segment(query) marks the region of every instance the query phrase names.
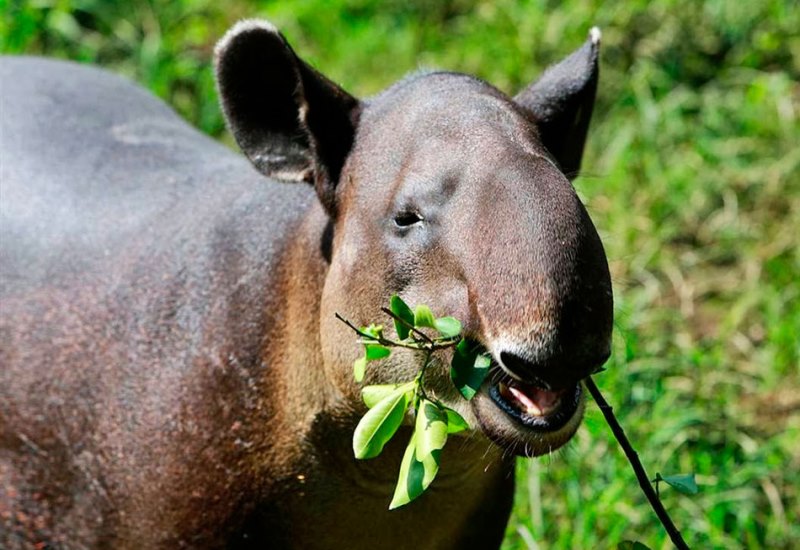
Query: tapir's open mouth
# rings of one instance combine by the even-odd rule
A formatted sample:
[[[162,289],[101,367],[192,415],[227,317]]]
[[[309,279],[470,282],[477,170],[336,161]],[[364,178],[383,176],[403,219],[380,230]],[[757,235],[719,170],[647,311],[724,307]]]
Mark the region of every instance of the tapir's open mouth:
[[[523,382],[510,377],[496,363],[473,402],[473,409],[484,433],[496,443],[513,453],[528,456],[536,456],[550,452],[562,446],[573,436],[580,423],[584,406],[582,385],[578,383],[570,388],[555,390],[547,389],[530,382]]]
[[[581,386],[577,385],[569,389],[551,391],[529,383],[524,383],[513,379],[507,375],[498,373],[494,378],[489,390],[489,394],[495,404],[509,416],[523,425],[536,431],[548,432],[558,430],[564,426],[574,415],[578,407],[579,399],[581,395]]]

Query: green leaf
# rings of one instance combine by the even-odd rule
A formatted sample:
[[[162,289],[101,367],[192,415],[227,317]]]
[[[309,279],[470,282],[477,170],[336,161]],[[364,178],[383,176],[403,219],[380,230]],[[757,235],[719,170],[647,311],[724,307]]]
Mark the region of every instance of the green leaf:
[[[397,483],[394,495],[388,510],[393,510],[410,502],[422,494],[424,490],[423,485],[425,474],[425,468],[423,464],[416,459],[416,431],[412,436],[405,451],[401,464]]]
[[[390,300],[390,311],[407,323],[412,326],[414,325],[414,314],[410,307],[397,295],[393,295]],[[407,338],[409,334],[409,327],[400,322],[395,319],[394,324],[398,337],[402,340]]]
[[[442,449],[446,443],[448,431],[447,415],[437,404],[423,398],[418,409],[415,427],[417,446],[416,456],[418,460],[422,461],[433,452]]]
[[[473,398],[488,374],[491,361],[487,353],[478,353],[478,346],[463,338],[456,346],[451,363],[451,377],[453,382],[465,399],[469,400]]]
[[[415,389],[416,383],[417,382],[414,381],[404,384],[369,385],[361,389],[362,399],[368,408],[372,408],[389,395],[398,392],[407,392]]]
[[[431,484],[438,472],[440,463],[441,449],[438,449],[433,451],[422,460],[423,470],[422,491],[426,490]],[[416,460],[420,460],[420,456],[416,456]],[[417,453],[419,453],[419,448],[417,448]]]
[[[391,350],[387,347],[379,344],[365,344],[366,352],[366,361],[373,361],[381,359],[387,357],[391,354]]]
[[[416,306],[414,313],[414,326],[420,328],[418,327],[436,328],[435,323],[435,319],[429,307],[423,304],[421,304]]]
[[[617,546],[617,550],[650,550],[649,547],[638,541],[630,541],[628,540],[620,542]]]
[[[354,370],[354,377],[356,382],[360,382],[364,379],[365,374],[367,359],[366,357],[361,357],[355,361],[353,366]]]
[[[453,317],[444,317],[435,319],[434,323],[435,327],[444,338],[451,338],[457,336],[461,333],[462,327],[461,323]]]
[[[469,429],[470,427],[466,420],[456,411],[445,406],[445,411],[447,418],[447,430],[448,434],[454,434]]]
[[[423,475],[422,486],[423,492],[431,484],[438,472],[441,452],[447,440],[447,415],[442,408],[429,400],[423,399],[417,412],[417,418],[415,427],[416,449],[415,459],[423,464]]]
[[[380,401],[366,413],[358,423],[353,436],[353,449],[356,459],[368,459],[379,455],[386,444],[396,432],[403,420],[409,401],[409,392],[398,392],[390,394]]]
[[[657,478],[671,486],[683,494],[690,495],[694,495],[699,492],[699,488],[696,482],[694,473],[689,474],[681,474],[665,476],[661,477],[658,473]]]

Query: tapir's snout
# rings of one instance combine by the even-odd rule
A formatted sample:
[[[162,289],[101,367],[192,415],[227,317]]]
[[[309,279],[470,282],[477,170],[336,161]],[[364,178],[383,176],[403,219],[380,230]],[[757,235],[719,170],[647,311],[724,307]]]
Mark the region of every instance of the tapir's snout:
[[[603,364],[609,356],[611,313],[611,296],[607,293],[607,306],[602,310],[586,311],[588,318],[574,324],[567,330],[559,329],[556,324],[544,323],[544,331],[534,331],[535,338],[513,339],[506,337],[487,343],[493,358],[492,370],[473,405],[473,409],[485,433],[496,442],[518,454],[532,456],[552,451],[567,442],[577,429],[583,414],[583,387],[581,381]]]
[[[483,343],[493,357],[493,369],[473,407],[484,430],[491,438],[519,454],[537,455],[559,447],[570,438],[579,425],[583,409],[583,390],[581,382],[609,358],[613,310],[612,289],[607,261],[598,234],[568,180],[540,161],[534,161],[530,171],[535,174],[537,184],[524,196],[495,194],[491,200],[502,208],[503,200],[526,201],[525,215],[495,222],[492,229],[506,242],[514,242],[513,253],[498,254],[495,249],[477,242],[476,255],[488,261],[475,264],[476,299]]]

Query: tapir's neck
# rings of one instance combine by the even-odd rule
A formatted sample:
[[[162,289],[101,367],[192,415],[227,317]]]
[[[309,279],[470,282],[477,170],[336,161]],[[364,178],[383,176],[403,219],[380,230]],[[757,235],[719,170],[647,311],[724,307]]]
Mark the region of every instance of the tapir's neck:
[[[275,279],[276,287],[270,290],[277,296],[274,314],[276,321],[265,341],[264,356],[270,371],[270,399],[275,401],[277,433],[272,436],[279,442],[291,447],[296,446],[297,438],[310,429],[310,423],[336,396],[331,386],[326,383],[322,366],[319,331],[320,302],[328,266],[325,242],[328,220],[321,206],[314,202],[286,244]]]
[[[280,428],[277,438],[307,455],[315,454],[311,459],[316,461],[323,457],[331,458],[334,465],[343,458],[333,458],[337,454],[346,454],[348,461],[352,456],[350,439],[359,417],[363,412],[352,400],[352,396],[345,396],[330,380],[326,372],[321,345],[321,302],[330,260],[330,242],[333,237],[332,224],[320,204],[313,204],[285,249],[277,279],[281,322],[275,324],[282,333],[269,336],[265,362],[276,375],[277,389],[272,399],[279,400],[277,424]],[[310,456],[293,457],[299,463],[306,461]]]
[[[320,343],[320,303],[328,267],[325,241],[331,237],[327,219],[321,207],[313,206],[286,248],[276,292],[283,297],[280,304],[281,332],[270,337],[264,360],[276,374],[270,399],[277,401],[268,457],[272,477],[280,479],[270,492],[267,507],[277,506],[277,510],[267,510],[261,517],[270,523],[266,526],[278,541],[285,539],[295,546],[307,548],[324,547],[332,541],[348,541],[349,548],[372,548],[375,540],[394,541],[397,546],[458,547],[465,532],[474,540],[500,541],[510,505],[513,485],[513,461],[502,457],[499,449],[480,436],[455,437],[444,453],[435,491],[400,511],[388,512],[403,451],[411,432],[403,427],[378,458],[359,462],[352,455],[351,436],[362,410],[326,380]],[[492,502],[490,509],[483,509],[487,502]]]

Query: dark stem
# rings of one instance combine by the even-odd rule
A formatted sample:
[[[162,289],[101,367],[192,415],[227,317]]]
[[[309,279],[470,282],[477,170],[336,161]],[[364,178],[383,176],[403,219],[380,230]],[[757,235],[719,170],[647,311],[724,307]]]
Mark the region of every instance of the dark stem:
[[[630,443],[613,413],[612,408],[603,397],[591,377],[588,377],[583,381],[603,414],[611,430],[625,454],[633,469],[640,486],[665,529],[674,545],[680,550],[688,550],[688,546],[669,516],[650,482],[647,474],[636,452]]]
[[[418,382],[418,389],[421,395],[425,399],[430,400],[427,395],[424,388],[424,377],[425,371],[430,362],[432,354],[432,350],[428,348],[425,358],[424,362],[417,377]]]
[[[382,345],[388,346],[392,346],[410,349],[417,351],[424,351],[430,348],[427,345],[423,346],[393,341],[384,337],[379,337],[377,338],[361,330],[337,312],[335,315],[336,318],[344,323],[361,337],[370,341],[371,342],[377,342]]]
[[[388,346],[400,347],[417,351],[435,351],[452,347],[458,344],[460,338],[455,338],[441,342],[430,340],[426,335],[422,334],[429,342],[417,343],[411,343],[399,342],[383,337],[375,337],[363,331],[354,325],[340,314],[335,311],[335,317],[345,324],[361,337],[371,342],[377,342],[383,345]]]

